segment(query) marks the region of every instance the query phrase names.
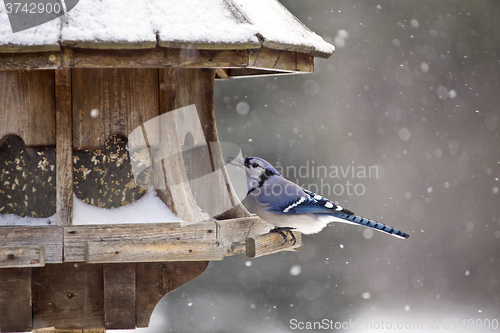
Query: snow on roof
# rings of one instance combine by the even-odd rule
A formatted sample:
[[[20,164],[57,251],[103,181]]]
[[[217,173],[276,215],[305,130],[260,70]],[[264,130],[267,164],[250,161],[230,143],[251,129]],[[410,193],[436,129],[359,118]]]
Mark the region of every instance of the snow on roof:
[[[0,1],[0,52],[28,52],[59,49],[61,44],[65,46],[88,48],[152,48],[158,45],[168,47],[190,47],[219,49],[258,48],[262,45],[275,49],[304,52],[316,56],[327,57],[334,52],[334,47],[304,25],[276,0],[185,0],[181,2],[174,0],[147,0],[142,1],[124,0],[80,0],[76,6],[65,15],[42,25],[16,33],[12,33],[4,4]]]
[[[30,45],[36,45],[36,51],[50,51],[57,50],[61,47],[59,46],[60,34],[60,20],[59,18],[42,25],[38,26],[22,31],[13,34],[9,21],[4,3],[4,1],[0,1],[0,53],[3,46],[7,46],[7,50],[4,51],[12,50],[13,52],[20,51],[19,46]]]

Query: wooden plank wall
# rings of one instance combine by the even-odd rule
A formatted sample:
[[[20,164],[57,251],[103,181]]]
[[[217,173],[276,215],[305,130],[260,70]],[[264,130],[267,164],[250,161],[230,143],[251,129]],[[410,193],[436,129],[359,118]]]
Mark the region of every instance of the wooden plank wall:
[[[57,137],[58,190],[58,227],[37,227],[38,241],[45,251],[47,263],[61,263],[47,265],[43,267],[0,270],[0,300],[11,300],[0,302],[0,331],[25,331],[50,327],[78,330],[89,328],[125,329],[148,325],[151,313],[159,299],[166,293],[200,275],[209,262],[141,263],[96,264],[74,263],[62,263],[63,234],[61,226],[66,226],[71,222],[72,174],[72,149],[90,149],[101,148],[108,136],[119,134],[127,136],[135,128],[160,114],[160,103],[169,104],[165,101],[169,96],[160,97],[159,69],[110,69],[73,69],[26,71],[0,71],[0,137],[9,134],[16,134],[22,137],[28,146],[55,146]],[[18,251],[14,247],[34,243],[28,228],[4,227],[0,232],[9,235],[11,243],[3,245],[5,251]],[[166,87],[178,86],[175,77],[162,81]],[[208,82],[209,91],[202,97],[213,93],[213,77]],[[52,237],[43,238],[48,231]],[[211,238],[217,233],[212,229]],[[205,89],[206,81],[200,86]],[[155,290],[150,292],[151,283]]]
[[[104,328],[103,264],[92,265],[65,263],[36,268],[32,268],[33,318],[33,329],[54,326],[61,329]]]
[[[31,309],[31,268],[10,268],[0,270],[0,332],[19,332],[30,331],[32,326]]]
[[[85,69],[75,68],[72,77],[73,94],[72,98],[73,118],[73,148],[78,149],[93,149],[102,148],[107,138],[112,135],[120,134],[128,137],[129,133],[143,123],[159,115],[158,78],[158,69]],[[97,114],[90,112],[97,109]]]
[[[72,108],[71,104],[72,100],[71,83],[71,69],[66,68],[55,70],[55,100],[56,122],[56,196],[56,225],[63,226],[71,225],[72,221],[73,197],[73,173],[72,142]]]
[[[215,120],[213,94],[215,75],[215,69],[179,68],[159,69],[160,87],[161,91],[160,98],[160,112],[164,113],[194,104],[198,112],[199,122],[191,126],[191,131],[187,133],[185,137],[180,137],[179,141],[183,146],[183,154],[187,178],[191,180],[199,179],[210,174],[211,178],[205,177],[205,183],[200,183],[198,187],[192,182],[190,190],[196,200],[196,204],[211,216],[225,219],[237,217],[250,216],[249,212],[241,204],[221,215],[220,208],[235,203],[235,197],[228,181],[227,173],[223,167],[225,163],[218,142],[217,130]],[[195,130],[197,125],[201,126],[204,136],[204,140],[199,138]],[[179,124],[184,123],[180,120]]]
[[[8,134],[16,134],[22,137],[28,147],[39,146],[55,146],[56,141],[55,124],[55,110],[54,93],[55,87],[53,70],[1,70],[0,75],[0,138]]]

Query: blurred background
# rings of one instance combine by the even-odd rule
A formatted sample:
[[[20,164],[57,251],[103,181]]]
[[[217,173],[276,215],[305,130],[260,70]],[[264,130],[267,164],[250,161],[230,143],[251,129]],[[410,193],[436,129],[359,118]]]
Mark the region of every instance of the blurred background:
[[[141,332],[289,332],[301,322],[332,320],[332,329],[343,327],[345,331],[366,332],[386,329],[408,332],[492,331],[500,318],[500,141],[500,3],[494,0],[390,1],[353,0],[325,1],[281,0],[283,4],[311,29],[336,46],[337,52],[327,60],[316,58],[314,74],[216,81],[215,106],[220,140],[241,145],[245,156],[259,156],[282,168],[284,176],[333,200],[356,213],[393,226],[410,234],[408,241],[356,226],[334,224],[315,235],[305,236],[303,249],[296,253],[280,253],[250,260],[244,256],[229,257],[220,262],[211,262],[206,272],[195,280],[167,295],[155,309],[150,327]],[[319,165],[328,168],[328,175],[313,173]],[[331,173],[334,169],[348,171],[346,175]]]

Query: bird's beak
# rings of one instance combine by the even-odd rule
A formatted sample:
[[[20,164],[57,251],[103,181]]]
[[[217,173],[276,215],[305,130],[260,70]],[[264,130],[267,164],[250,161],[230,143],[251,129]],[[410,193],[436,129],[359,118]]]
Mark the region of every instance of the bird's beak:
[[[245,167],[243,160],[243,159],[231,157],[228,157],[226,160],[227,163],[237,167],[242,168],[244,169]]]

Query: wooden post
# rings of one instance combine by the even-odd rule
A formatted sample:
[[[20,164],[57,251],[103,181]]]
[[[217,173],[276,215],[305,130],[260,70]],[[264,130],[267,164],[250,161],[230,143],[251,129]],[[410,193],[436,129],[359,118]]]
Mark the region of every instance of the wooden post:
[[[136,325],[136,272],[134,263],[120,263],[116,264],[104,264],[103,270],[104,286],[104,315],[106,329],[135,329]]]
[[[66,68],[55,70],[55,97],[56,119],[56,164],[57,168],[56,177],[56,203],[57,225],[62,226],[71,225],[72,221],[73,197],[73,167],[72,150],[73,146],[72,141],[72,121],[71,98],[72,94],[71,89],[71,69]]]
[[[288,239],[285,243],[283,237],[280,233],[273,232],[248,238],[247,237],[246,244],[246,251],[247,257],[252,258],[258,257],[276,252],[289,250],[291,251],[300,250],[302,243],[302,234],[298,232],[290,231],[290,233],[294,232],[293,233],[297,241],[292,242],[292,238],[290,234],[286,232]]]
[[[198,118],[184,137],[179,137],[179,143],[183,145],[183,156],[187,171],[186,177],[194,184],[196,179],[206,181],[204,185],[191,187],[191,191],[198,205],[211,216],[225,219],[229,218],[250,216],[249,212],[238,202],[229,182],[227,173],[224,167],[225,163],[219,144],[215,120],[213,100],[213,91],[215,76],[215,69],[185,68],[174,68],[170,69],[160,69],[160,102],[162,113],[195,104],[198,114]],[[197,127],[198,123],[203,132],[202,138],[198,134]],[[226,212],[219,211],[224,207],[228,207]],[[181,125],[185,121],[178,121]],[[185,131],[179,131],[182,135]]]
[[[31,268],[10,268],[10,269],[0,269],[0,332],[23,332],[32,330],[31,305],[32,301],[31,290]]]

